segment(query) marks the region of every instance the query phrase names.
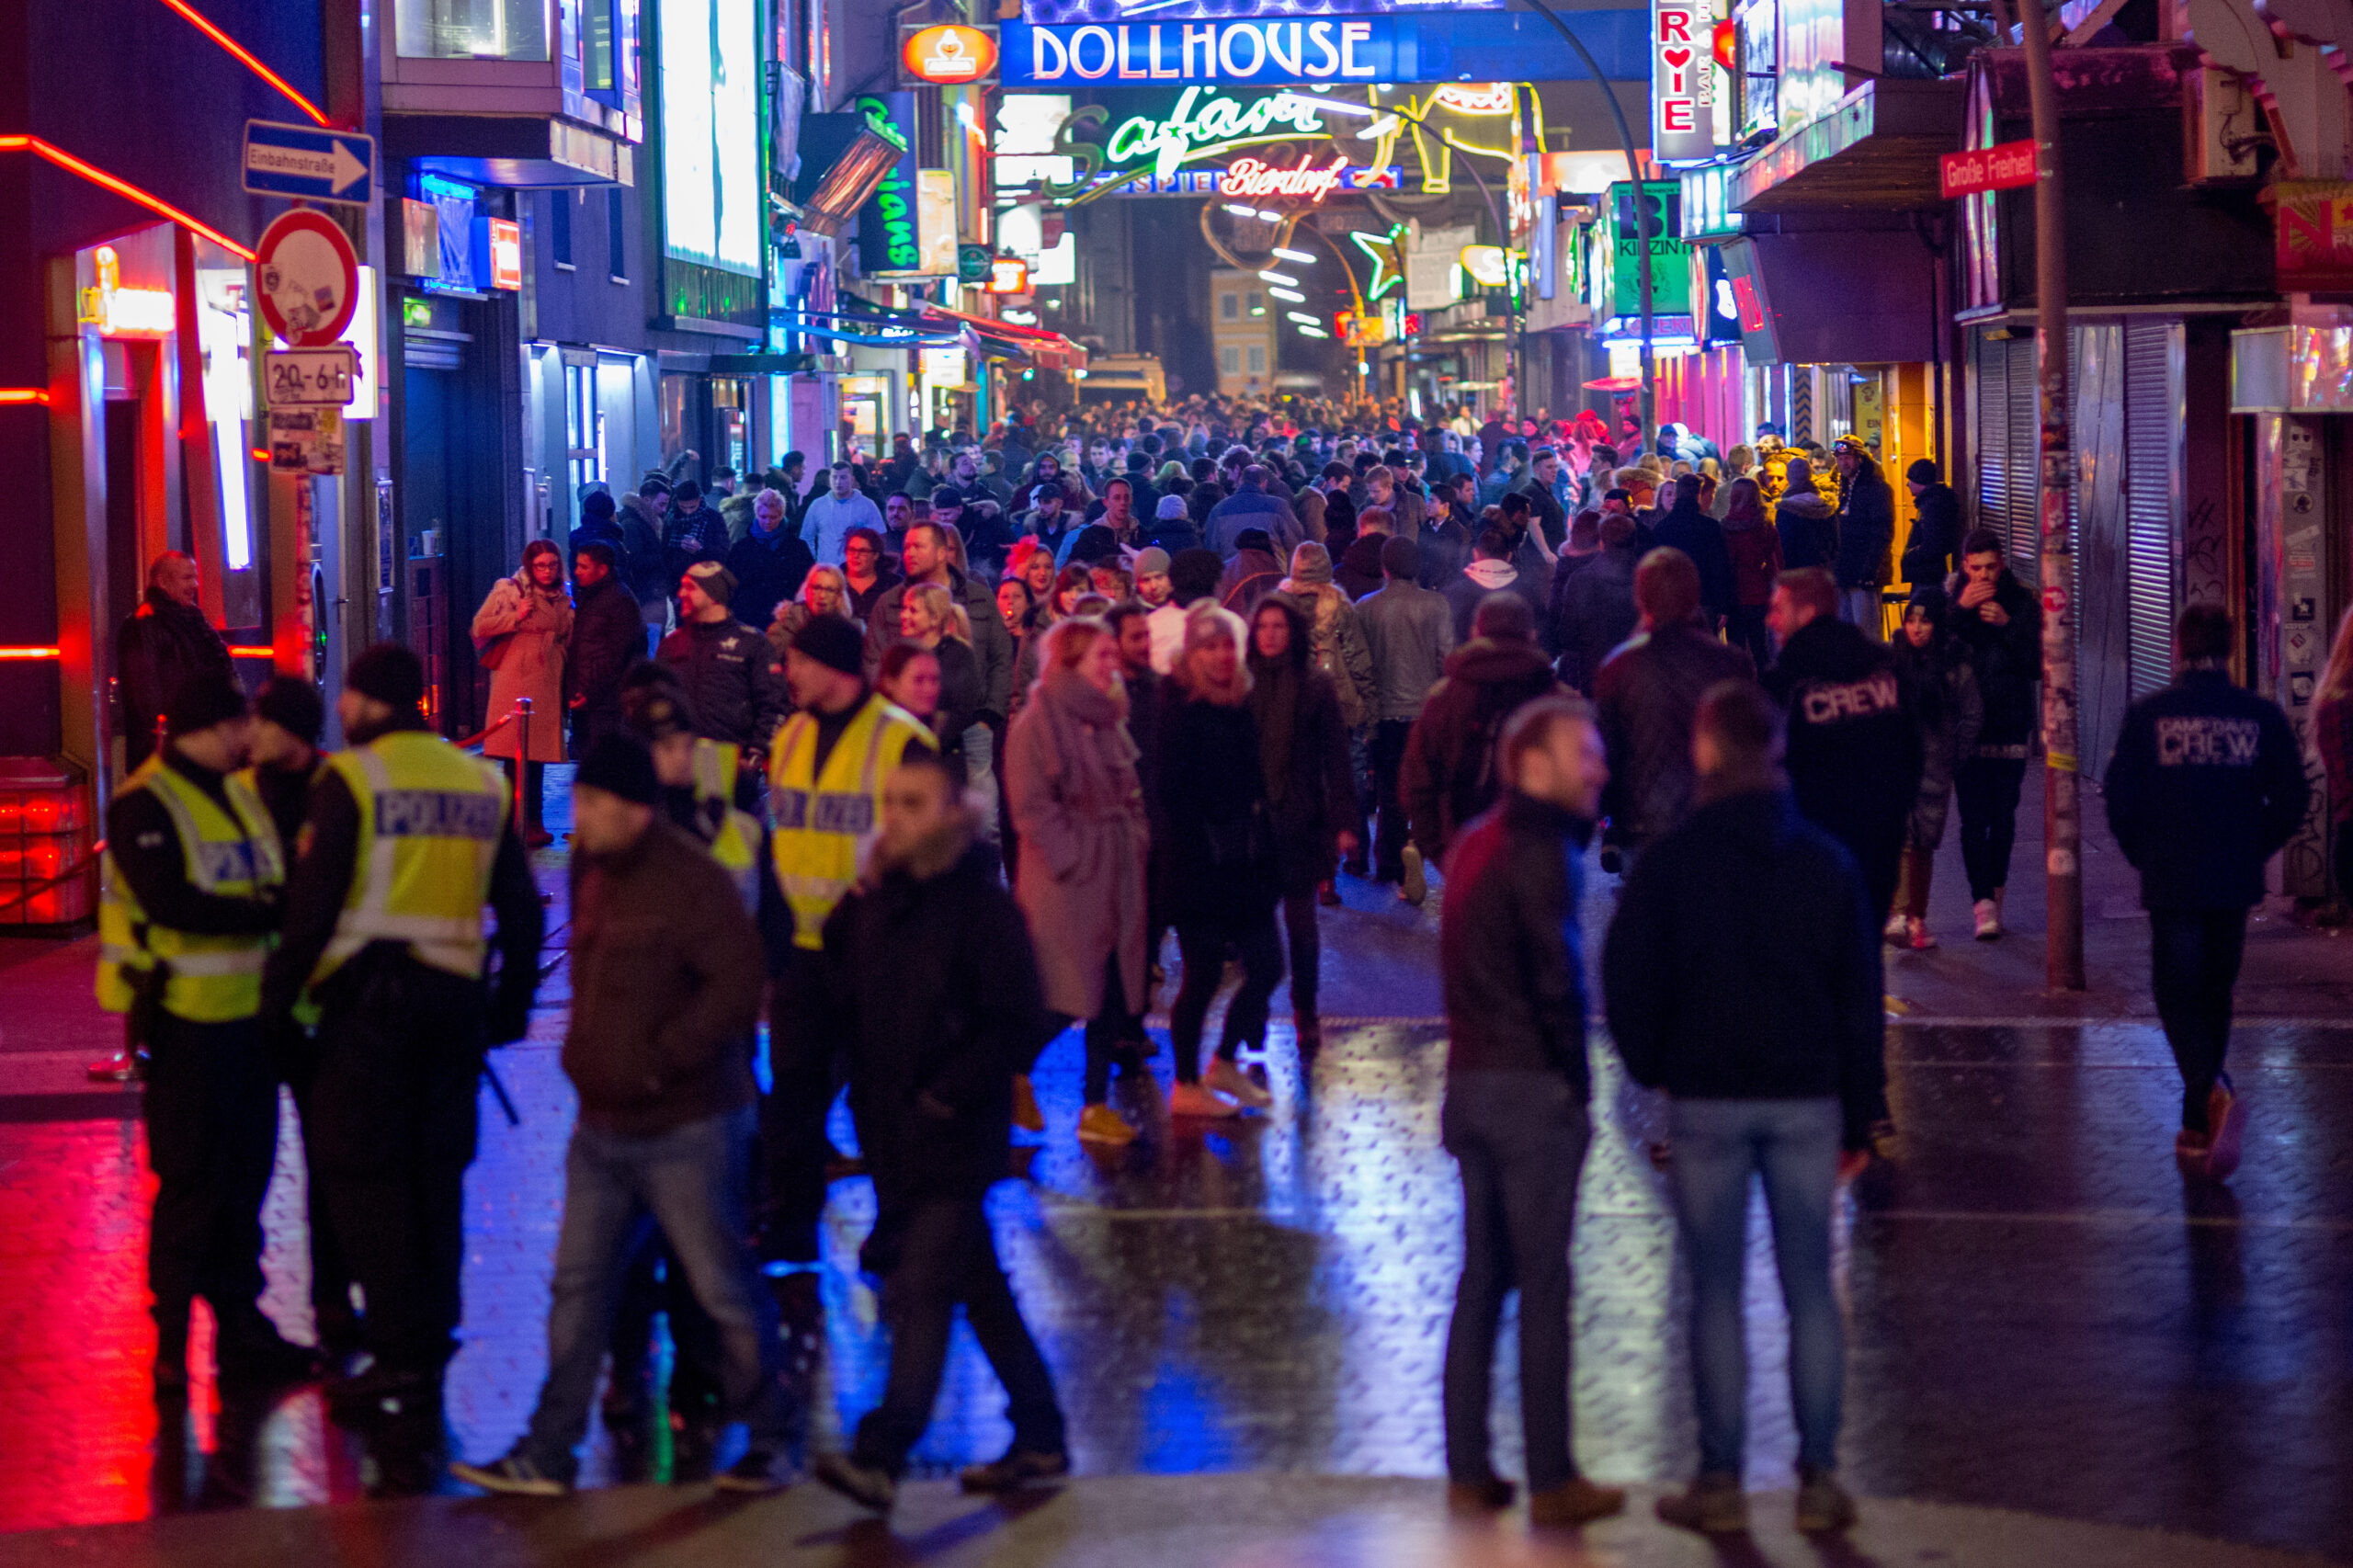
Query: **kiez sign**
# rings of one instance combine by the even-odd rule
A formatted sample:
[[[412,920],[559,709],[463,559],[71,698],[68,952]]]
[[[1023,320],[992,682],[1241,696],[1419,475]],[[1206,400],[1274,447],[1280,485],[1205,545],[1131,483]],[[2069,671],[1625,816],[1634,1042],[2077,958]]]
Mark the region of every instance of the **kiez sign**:
[[[1654,157],[1665,163],[1707,159],[1713,155],[1712,94],[1713,8],[1696,0],[1654,0],[1651,44]]]

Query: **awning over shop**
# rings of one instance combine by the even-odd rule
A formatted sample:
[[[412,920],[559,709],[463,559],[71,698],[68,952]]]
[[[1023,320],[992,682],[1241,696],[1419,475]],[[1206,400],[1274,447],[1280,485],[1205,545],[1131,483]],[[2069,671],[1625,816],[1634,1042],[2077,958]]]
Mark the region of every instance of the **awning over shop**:
[[[1787,133],[1745,163],[1732,179],[1729,204],[1745,213],[1847,210],[1897,210],[1940,206],[1938,157],[1961,147],[1966,85],[1958,81],[1882,79],[1866,83],[1847,94],[1830,112]]]
[[[1060,370],[1084,369],[1087,363],[1087,350],[1063,335],[1048,329],[1027,327],[991,318],[972,315],[935,305],[926,307],[921,319],[936,327],[950,323],[957,324],[977,339],[979,350],[988,357],[1033,364],[1039,368]]]
[[[770,321],[774,327],[809,336],[866,346],[904,347],[970,347],[969,335],[955,325],[930,321],[918,314],[873,307],[862,311],[825,312],[785,306],[771,309]]]

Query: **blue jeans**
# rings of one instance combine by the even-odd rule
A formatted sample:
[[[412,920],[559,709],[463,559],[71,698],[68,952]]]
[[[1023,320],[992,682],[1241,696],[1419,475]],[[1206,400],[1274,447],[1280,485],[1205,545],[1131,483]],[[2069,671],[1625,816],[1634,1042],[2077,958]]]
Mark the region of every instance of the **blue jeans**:
[[[753,1451],[775,1454],[787,1437],[781,1385],[777,1375],[775,1309],[745,1240],[755,1109],[749,1105],[652,1137],[621,1137],[584,1124],[575,1127],[567,1154],[564,1213],[558,1246],[549,1326],[549,1371],[523,1447],[526,1457],[550,1476],[571,1478],[606,1351],[622,1278],[644,1224],[659,1225],[699,1302],[717,1326],[723,1361],[722,1397],[726,1416],[748,1422]]]
[[[1569,1407],[1571,1271],[1569,1255],[1579,1176],[1590,1133],[1588,1112],[1568,1080],[1554,1073],[1497,1070],[1450,1074],[1442,1115],[1442,1141],[1458,1163],[1463,1186],[1464,1257],[1444,1359],[1443,1406],[1449,1477],[1457,1483],[1478,1486],[1490,1477],[1489,1412],[1495,1346],[1505,1297],[1516,1287],[1520,1293],[1519,1371],[1528,1485],[1531,1492],[1550,1491],[1574,1477]]]
[[[1843,1130],[1838,1101],[1826,1099],[1677,1099],[1671,1107],[1672,1188],[1692,1275],[1691,1354],[1697,1397],[1702,1474],[1737,1477],[1743,1471],[1747,1377],[1743,1301],[1750,1174],[1761,1174],[1790,1324],[1790,1368],[1801,1465],[1832,1470],[1841,1412],[1844,1369],[1843,1328],[1830,1278],[1831,1208]]]

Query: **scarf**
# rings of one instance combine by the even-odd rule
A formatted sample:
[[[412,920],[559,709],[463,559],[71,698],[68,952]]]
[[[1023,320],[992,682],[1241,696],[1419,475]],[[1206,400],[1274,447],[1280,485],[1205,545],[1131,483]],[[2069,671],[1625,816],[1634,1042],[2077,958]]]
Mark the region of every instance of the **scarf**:
[[[1050,778],[1061,781],[1063,800],[1082,814],[1097,817],[1119,815],[1131,806],[1140,790],[1134,766],[1139,754],[1125,726],[1128,707],[1124,692],[1108,694],[1098,690],[1072,669],[1057,666],[1048,669],[1035,687],[1036,698],[1024,710],[1037,712],[1045,751],[1045,771]]]
[[[1287,797],[1302,682],[1298,662],[1289,654],[1273,662],[1252,657],[1253,684],[1247,701],[1259,733],[1262,774],[1270,803],[1279,805]]]

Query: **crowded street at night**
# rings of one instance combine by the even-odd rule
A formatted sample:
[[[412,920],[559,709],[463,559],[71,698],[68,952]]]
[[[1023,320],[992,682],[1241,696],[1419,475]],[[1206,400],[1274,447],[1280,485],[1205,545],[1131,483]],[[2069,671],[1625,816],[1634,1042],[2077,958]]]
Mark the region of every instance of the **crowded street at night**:
[[[2278,1568],[2353,1556],[2353,14],[2266,0],[127,0],[136,9],[1,6],[0,392],[0,1568]]]

